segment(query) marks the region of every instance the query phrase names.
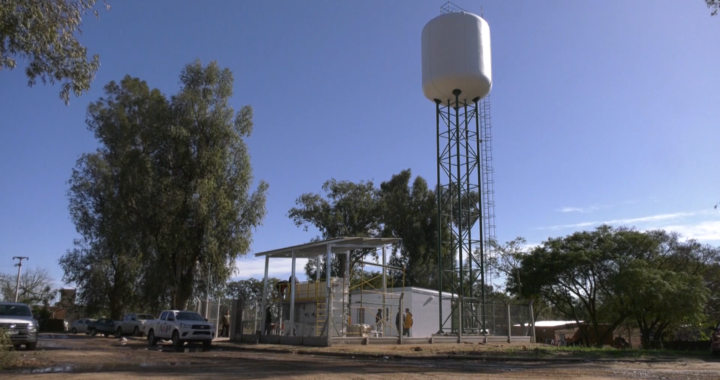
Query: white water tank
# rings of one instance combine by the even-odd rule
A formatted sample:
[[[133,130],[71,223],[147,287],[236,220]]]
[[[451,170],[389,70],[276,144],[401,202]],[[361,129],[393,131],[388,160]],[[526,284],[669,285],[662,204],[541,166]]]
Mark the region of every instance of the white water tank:
[[[482,98],[488,95],[492,86],[490,35],[489,27],[486,21],[475,14],[464,12],[453,12],[440,15],[427,23],[422,31],[422,87],[424,95],[433,102],[438,98],[446,105],[448,100],[455,101],[453,90],[457,89],[461,90],[460,101],[470,103],[476,98]]]

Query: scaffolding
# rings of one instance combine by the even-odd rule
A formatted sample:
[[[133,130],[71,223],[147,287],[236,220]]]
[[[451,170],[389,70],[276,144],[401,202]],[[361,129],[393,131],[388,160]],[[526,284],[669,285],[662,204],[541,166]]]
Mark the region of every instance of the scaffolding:
[[[388,293],[388,271],[401,272],[401,288],[405,287],[405,268],[387,265],[387,258],[384,246],[382,252],[382,264],[364,261],[360,262],[361,266],[361,275],[359,283],[350,287],[350,291],[358,289],[360,298],[356,303],[349,303],[350,315],[348,319],[348,325],[353,325],[352,310],[355,309],[357,317],[355,325],[364,326],[364,329],[356,329],[350,334],[345,336],[363,336],[367,334],[374,337],[402,336],[402,327],[390,320],[393,315],[398,316],[396,320],[402,318],[398,317],[402,311],[402,303],[403,293]],[[372,266],[382,268],[382,273],[365,279],[365,266]],[[395,288],[395,276],[390,275],[390,288]],[[376,287],[373,282],[381,278],[380,288]],[[367,321],[368,311],[366,305],[371,307],[369,313],[371,321]],[[377,312],[372,311],[377,308]]]
[[[322,338],[328,346],[332,337],[347,337],[352,320],[349,301],[350,291],[350,252],[354,250],[369,250],[400,242],[398,238],[355,238],[345,237],[325,240],[256,254],[265,257],[264,291],[260,308],[262,325],[260,335],[261,342],[263,336],[274,335],[291,338]],[[282,281],[277,284],[277,297],[268,297],[268,271],[271,258],[291,258],[292,266],[290,281]],[[319,264],[325,258],[325,279],[320,278],[320,268],[318,268],[315,281],[300,282],[296,280],[296,258],[316,259]],[[341,277],[331,277],[332,261],[333,257],[344,257],[345,268]]]

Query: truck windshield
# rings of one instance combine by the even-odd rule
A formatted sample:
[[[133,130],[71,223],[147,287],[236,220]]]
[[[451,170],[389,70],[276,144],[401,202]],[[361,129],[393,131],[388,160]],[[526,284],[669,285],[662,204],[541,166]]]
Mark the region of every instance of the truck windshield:
[[[0,305],[0,316],[18,316],[31,317],[32,315],[30,308],[26,305]]]
[[[204,321],[204,318],[199,314],[195,312],[179,312],[176,317],[177,320],[196,321]]]

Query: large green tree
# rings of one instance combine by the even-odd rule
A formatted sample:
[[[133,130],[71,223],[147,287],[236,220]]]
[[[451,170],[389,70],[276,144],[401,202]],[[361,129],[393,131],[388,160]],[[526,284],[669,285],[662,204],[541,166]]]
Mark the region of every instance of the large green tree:
[[[71,211],[74,203],[88,203],[87,212],[79,212],[76,225],[90,249],[79,255],[104,249],[103,257],[119,257],[138,265],[137,296],[152,309],[163,307],[184,308],[192,296],[203,295],[209,287],[213,295],[222,288],[234,269],[235,259],[249,252],[253,228],[260,224],[265,214],[265,198],[267,184],[261,181],[256,190],[252,191],[253,175],[245,139],[252,133],[252,109],[246,105],[237,114],[229,104],[233,89],[232,73],[213,62],[206,66],[197,61],[186,66],[180,76],[181,90],[169,100],[157,90],[150,90],[146,83],[136,78],[127,77],[119,84],[112,82],[105,88],[106,96],[88,107],[88,124],[102,146],[89,156],[108,172],[96,182],[91,175],[84,186],[70,187]],[[73,267],[67,265],[66,276],[74,276]],[[101,192],[94,191],[95,185],[109,189]],[[83,172],[82,160],[75,171]]]
[[[653,241],[640,232],[622,229],[614,229],[608,226],[601,226],[593,231],[577,232],[563,238],[552,238],[532,250],[531,254],[525,256],[519,269],[519,276],[508,276],[508,290],[527,299],[537,296],[544,298],[557,311],[577,322],[583,321],[588,323],[581,329],[586,345],[593,341],[600,346],[605,338],[631,314],[623,306],[626,301],[626,295],[618,285],[617,277],[624,266],[638,256],[645,254],[655,248]],[[624,244],[628,240],[632,240],[634,244]]]
[[[250,279],[232,281],[228,282],[225,289],[225,296],[230,299],[242,299],[249,305],[261,302],[263,293],[263,286],[264,280],[262,279],[248,278]],[[279,281],[279,279],[272,277],[268,278],[267,291],[268,299],[276,298],[278,296],[276,288],[276,285]]]
[[[29,61],[25,71],[30,86],[34,85],[39,78],[43,83],[61,83],[60,98],[69,103],[70,92],[78,96],[87,91],[100,65],[99,56],[95,55],[89,60],[87,56],[87,49],[81,45],[77,38],[77,34],[81,33],[82,18],[91,10],[97,18],[98,12],[94,8],[97,0],[2,0],[0,4],[0,70],[16,68],[18,59]]]
[[[404,285],[438,289],[438,257],[437,253],[439,236],[437,230],[437,203],[434,191],[429,188],[426,181],[418,175],[410,185],[412,175],[410,169],[402,171],[380,185],[380,196],[382,231],[383,237],[398,237],[402,239],[401,243],[394,247],[394,253],[389,264],[406,268]],[[443,258],[446,263],[451,260],[451,255],[444,251]],[[400,281],[402,273],[397,273],[396,283]],[[449,233],[445,228],[441,228],[445,236]],[[445,284],[444,288],[449,289],[450,284]]]
[[[617,276],[616,282],[618,287],[624,294],[624,308],[636,322],[641,334],[641,340],[644,348],[656,348],[662,346],[662,338],[673,329],[678,328],[682,325],[699,326],[705,319],[704,311],[709,294],[703,275],[709,270],[711,262],[717,259],[717,251],[692,240],[682,240],[678,234],[659,230],[643,234],[654,241],[657,249],[643,250],[645,254],[636,256]],[[627,242],[634,245],[637,243]]]
[[[378,192],[372,181],[354,183],[349,181],[339,181],[332,179],[322,185],[323,194],[307,193],[296,199],[296,207],[290,209],[288,215],[298,227],[302,227],[307,231],[310,226],[319,230],[321,236],[314,239],[327,239],[341,237],[380,237],[380,224],[381,208]],[[350,252],[350,272],[354,272],[358,263],[364,259],[368,254],[375,254],[375,249],[357,249]],[[333,259],[331,265],[332,275],[342,277],[345,266],[344,255],[340,255],[339,259]],[[314,279],[318,268],[318,260],[311,258],[306,266],[305,271],[309,279]],[[320,271],[321,279],[325,277],[326,266],[323,257],[320,261]]]

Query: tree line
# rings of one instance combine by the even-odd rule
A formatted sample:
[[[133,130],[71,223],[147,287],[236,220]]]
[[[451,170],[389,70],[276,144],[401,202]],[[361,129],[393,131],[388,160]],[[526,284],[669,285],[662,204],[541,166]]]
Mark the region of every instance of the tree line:
[[[592,231],[576,232],[564,237],[550,238],[532,249],[518,249],[516,240],[499,247],[495,268],[502,268],[506,276],[506,292],[517,298],[536,301],[564,319],[585,322],[580,329],[585,345],[594,342],[599,346],[618,326],[629,326],[639,329],[643,348],[661,347],[664,339],[671,339],[676,332],[690,329],[697,340],[706,336],[703,327],[720,320],[719,296],[720,292],[720,248],[700,243],[692,239],[683,239],[679,234],[662,230],[640,231],[624,227],[615,228],[604,225]]]

